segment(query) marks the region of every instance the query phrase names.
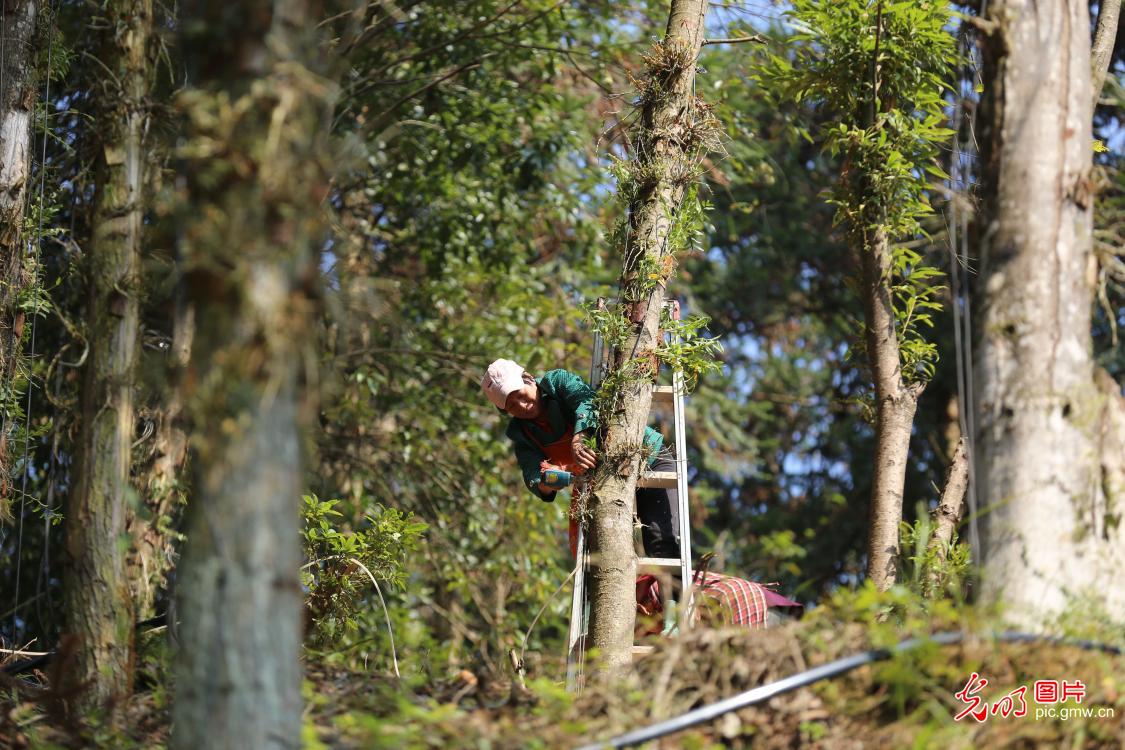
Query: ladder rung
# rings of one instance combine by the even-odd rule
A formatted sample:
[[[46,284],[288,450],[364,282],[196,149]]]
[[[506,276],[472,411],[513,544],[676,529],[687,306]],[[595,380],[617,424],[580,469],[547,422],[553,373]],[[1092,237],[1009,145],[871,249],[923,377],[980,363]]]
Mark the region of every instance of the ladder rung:
[[[677,568],[681,567],[682,561],[678,558],[663,558],[639,557],[637,560],[637,568],[648,567],[660,567]]]
[[[673,403],[675,392],[674,386],[662,385],[654,385],[653,388],[652,398],[654,403]]]
[[[676,472],[663,472],[645,471],[638,480],[637,486],[643,488],[656,488],[675,489],[677,486],[677,476]]]
[[[631,650],[633,655],[639,655],[651,653],[655,650],[655,647],[650,645],[633,645]]]

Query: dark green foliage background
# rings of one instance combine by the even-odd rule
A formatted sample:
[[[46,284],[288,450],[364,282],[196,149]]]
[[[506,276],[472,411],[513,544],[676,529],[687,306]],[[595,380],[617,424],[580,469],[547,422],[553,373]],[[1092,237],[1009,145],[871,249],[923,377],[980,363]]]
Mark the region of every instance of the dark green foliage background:
[[[545,505],[524,490],[503,433],[504,420],[479,393],[479,377],[492,358],[508,356],[537,374],[557,366],[587,373],[590,345],[581,306],[609,292],[621,266],[607,237],[618,216],[608,164],[629,151],[634,76],[667,15],[666,3],[417,0],[401,3],[354,48],[340,50],[336,180],[325,205],[333,224],[320,263],[326,306],[315,386],[321,394],[320,431],[308,441],[313,460],[306,490],[333,505],[339,533],[368,533],[370,512],[383,505],[427,527],[420,542],[402,554],[386,593],[403,670],[436,675],[456,663],[504,673],[507,648],[518,647],[539,609],[546,607],[528,641],[532,668],[551,675],[562,655],[570,590],[556,591],[570,571],[565,500]],[[711,204],[702,249],[684,258],[671,290],[691,313],[705,313],[724,344],[722,373],[705,378],[689,401],[688,422],[695,552],[719,552],[711,568],[781,585],[781,591],[813,604],[862,575],[873,435],[862,406],[869,379],[860,358],[848,358],[861,310],[849,281],[855,270],[826,199],[841,165],[802,135],[829,116],[809,106],[777,105],[754,79],[770,54],[781,54],[788,30],[769,2],[720,3],[710,17],[712,37],[765,33],[767,43],[707,46],[697,87],[725,129],[722,148],[705,162],[700,197]],[[18,618],[14,574],[0,577],[0,633],[8,640],[54,642],[60,629],[58,511],[68,486],[78,369],[83,329],[82,247],[88,240],[93,97],[99,95],[96,64],[75,62],[52,83],[45,173],[48,237],[42,245],[41,287],[55,310],[38,318],[29,462],[16,468],[29,476],[21,547],[15,525],[2,529],[0,568],[15,571],[15,555],[22,555]],[[165,164],[175,133],[170,113],[158,104],[145,285],[145,359],[138,386],[148,404],[166,397],[172,298],[177,280],[175,242],[164,213],[176,176]],[[950,305],[930,334],[938,349],[937,370],[920,404],[906,488],[907,521],[935,500],[951,444],[956,386]],[[333,647],[316,646],[325,661],[389,668],[389,644],[378,599],[355,578],[345,626]],[[71,61],[93,56],[85,5],[60,2],[56,32]],[[1110,279],[1096,328],[1100,359],[1119,379],[1125,366],[1106,316],[1121,315],[1121,279]],[[1108,178],[1097,216],[1105,242],[1114,243],[1125,201],[1112,150],[1099,156]],[[930,196],[939,213],[923,224],[933,239],[915,247],[928,264],[948,271],[941,196]],[[176,50],[161,43],[159,102],[185,83]],[[1098,110],[1103,132],[1114,133],[1123,100],[1112,97]]]

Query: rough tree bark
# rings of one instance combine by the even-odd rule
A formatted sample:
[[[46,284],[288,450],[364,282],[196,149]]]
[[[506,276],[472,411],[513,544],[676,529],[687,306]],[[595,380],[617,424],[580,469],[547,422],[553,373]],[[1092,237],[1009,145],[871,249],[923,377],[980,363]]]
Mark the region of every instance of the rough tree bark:
[[[1094,107],[1098,103],[1107,73],[1112,60],[1120,13],[1121,0],[1099,0],[1099,6],[1092,52],[1091,71],[1092,84],[1091,88],[1092,100]]]
[[[183,416],[184,407],[181,383],[189,363],[194,331],[194,312],[178,290],[174,303],[171,348],[166,373],[169,386],[163,401],[152,411],[151,447],[135,476],[145,509],[144,513],[133,513],[128,516],[126,531],[131,541],[127,566],[136,617],[140,621],[154,616],[157,595],[174,563],[179,512],[186,499],[184,472],[188,448]]]
[[[310,67],[321,56],[316,46],[316,16],[303,0],[252,1],[233,4],[191,3],[181,29],[194,85],[180,99],[189,124],[181,151],[184,192],[182,231],[188,300],[195,305],[196,335],[185,386],[191,420],[193,493],[187,509],[186,543],[178,570],[177,589],[181,624],[172,748],[290,748],[300,746],[302,596],[299,584],[298,504],[304,484],[302,453],[305,429],[316,412],[303,378],[314,365],[312,326],[318,318],[316,247],[325,230],[321,207],[327,191],[326,135],[329,129],[334,88]]]
[[[658,264],[668,255],[667,240],[672,218],[678,212],[695,166],[690,157],[693,126],[697,125],[698,106],[693,91],[697,59],[704,36],[704,18],[708,4],[703,0],[673,0],[663,46],[655,54],[647,85],[660,94],[643,98],[634,159],[638,191],[629,208],[630,229],[624,252],[625,260],[621,282],[622,290],[634,285],[642,259]],[[615,398],[616,409],[602,416],[601,462],[611,470],[600,473],[591,502],[591,607],[590,638],[601,659],[600,674],[613,678],[630,665],[635,609],[635,585],[636,559],[633,544],[633,499],[643,457],[641,446],[651,404],[651,380],[644,377],[626,378]],[[635,360],[654,362],[665,289],[663,281],[633,306],[635,327],[624,346],[612,354],[611,374]]]
[[[938,592],[941,581],[941,574],[954,533],[963,518],[965,507],[965,499],[969,480],[967,439],[963,437],[958,440],[951,464],[948,469],[941,498],[934,513],[935,527],[927,548],[928,557],[931,561],[931,568],[926,572],[925,587],[925,595],[932,596]]]
[[[1123,460],[1105,448],[1122,442],[1112,428],[1121,413],[1120,386],[1099,389],[1092,360],[1091,319],[1095,273],[1091,242],[1091,68],[1088,5],[1080,0],[1003,0],[987,5],[991,32],[984,38],[985,92],[977,130],[982,140],[982,205],[978,228],[980,275],[976,356],[974,364],[979,432],[976,445],[976,479],[982,501],[982,594],[987,601],[1004,600],[1010,619],[1025,627],[1042,629],[1065,610],[1073,597],[1086,595],[1118,618],[1125,617],[1125,589],[1118,584],[1125,561],[1125,527],[1119,523],[1125,499],[1113,484],[1113,463]]]
[[[867,574],[879,590],[886,590],[896,582],[899,551],[899,526],[902,519],[903,494],[910,439],[918,399],[925,385],[921,383],[907,383],[902,376],[900,350],[891,295],[892,248],[885,230],[879,226],[868,236],[864,231],[863,247],[856,248],[860,255],[867,355],[873,373],[876,403],[875,462],[870,506]]]
[[[129,508],[131,452],[134,430],[134,390],[139,341],[140,258],[144,207],[145,137],[151,64],[148,49],[152,28],[152,0],[119,0],[106,5],[107,36],[102,59],[108,70],[101,100],[109,104],[97,118],[100,138],[92,241],[88,257],[89,352],[82,390],[82,422],[75,474],[66,507],[66,547],[68,555],[65,583],[67,629],[81,638],[76,664],[81,679],[90,683],[86,696],[94,705],[132,693],[134,613],[122,540]]]
[[[25,316],[19,305],[21,295],[28,284],[28,271],[24,266],[25,244],[23,228],[31,161],[31,123],[37,91],[32,42],[35,30],[38,4],[33,0],[3,3],[0,12],[4,14],[2,70],[0,77],[0,411],[0,522],[9,516],[8,502],[11,494],[11,447],[9,443],[15,416],[20,413],[14,380],[21,347]]]

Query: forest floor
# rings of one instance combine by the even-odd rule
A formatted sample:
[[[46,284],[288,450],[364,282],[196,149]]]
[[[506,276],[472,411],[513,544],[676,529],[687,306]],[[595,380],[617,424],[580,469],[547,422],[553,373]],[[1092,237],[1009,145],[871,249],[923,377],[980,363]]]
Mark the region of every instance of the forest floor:
[[[306,665],[304,748],[324,748],[567,748],[610,738],[832,660],[874,647],[885,647],[911,635],[950,629],[949,613],[928,623],[915,619],[874,625],[839,618],[823,608],[803,621],[768,631],[702,630],[667,642],[639,660],[635,675],[610,690],[588,687],[576,699],[550,677],[536,677],[537,672],[556,674],[562,666],[528,653],[531,674],[527,686],[463,669],[441,678],[397,677],[319,663]],[[929,644],[668,737],[648,747],[840,748],[1125,748],[1125,657],[1074,646],[1042,643],[1005,644],[972,635],[956,646]],[[163,665],[153,664],[141,670],[147,676],[114,725],[88,717],[66,719],[58,690],[41,693],[6,686],[0,708],[0,748],[161,748],[167,739],[169,693]],[[1082,681],[1082,703],[1038,704],[1032,691],[1037,680]],[[972,703],[957,697],[974,672],[989,681],[978,694],[990,710],[981,720],[953,717]],[[1014,695],[1011,708],[1018,709],[1021,686],[1028,715],[1004,717],[1005,696]],[[1060,709],[1090,709],[1091,716],[1059,716]],[[969,632],[985,632],[966,621]],[[1055,719],[1039,713],[1053,709]]]
[[[1125,659],[1076,647],[1035,644],[1002,644],[972,638],[962,645],[925,647],[773,699],[648,745],[663,748],[751,747],[756,748],[945,748],[1125,748]],[[799,624],[771,631],[706,631],[676,640],[642,659],[629,683],[609,691],[588,689],[572,701],[557,683],[532,680],[526,692],[502,683],[484,684],[465,672],[427,692],[406,692],[386,681],[376,685],[343,672],[313,674],[317,688],[311,702],[309,747],[402,748],[568,748],[610,738],[872,646],[860,625],[848,626],[836,633],[810,633]],[[1086,685],[1081,707],[1093,708],[1095,717],[1036,718],[1032,684],[1039,679],[1080,680]],[[980,696],[990,706],[1025,685],[1027,717],[988,713],[982,721],[952,718],[969,705],[955,697],[974,672],[989,679]],[[1113,718],[1097,718],[1100,709],[1113,709]]]

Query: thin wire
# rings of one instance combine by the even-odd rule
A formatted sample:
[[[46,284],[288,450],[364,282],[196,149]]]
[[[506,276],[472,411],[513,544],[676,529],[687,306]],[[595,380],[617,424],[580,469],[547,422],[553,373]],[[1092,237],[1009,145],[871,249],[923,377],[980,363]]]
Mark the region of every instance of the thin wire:
[[[962,357],[965,375],[963,392],[966,406],[963,410],[967,429],[964,433],[967,437],[968,467],[969,480],[967,490],[969,513],[970,545],[975,560],[980,563],[981,547],[979,533],[977,488],[975,470],[975,439],[976,435],[975,402],[973,379],[971,288],[967,286],[963,294],[964,306],[962,321],[963,330],[961,337],[964,348]],[[967,273],[972,273],[969,263],[968,228],[968,214],[962,211],[961,222],[959,262],[964,264]],[[969,54],[970,70],[974,80],[970,84],[970,91],[974,88],[975,80],[979,75],[979,66],[974,52],[966,37],[963,42]],[[958,163],[962,186],[962,191],[967,194],[970,188],[969,182],[964,172],[965,166]],[[970,117],[969,124],[970,140],[967,147],[975,151],[975,134]],[[981,6],[983,15],[986,3]]]
[[[30,468],[29,458],[30,426],[34,385],[34,367],[36,344],[36,326],[39,310],[35,308],[32,312],[27,399],[25,410],[25,422],[23,468],[23,475],[21,483],[20,515],[17,542],[15,589],[15,603],[17,610],[19,606],[20,575],[22,558],[23,518],[27,496],[27,485]],[[49,5],[49,22],[52,26],[47,38],[48,54],[45,79],[45,91],[43,101],[43,141],[39,168],[40,172],[39,201],[37,231],[34,249],[34,270],[35,278],[32,283],[37,283],[40,271],[39,266],[43,227],[45,192],[46,159],[49,125],[50,87],[54,34],[54,0]],[[15,634],[19,613],[13,613],[13,634]]]
[[[523,662],[530,635],[542,614],[555,598],[562,590],[574,577],[578,571],[578,565],[576,565],[564,580],[556,589],[545,601],[532,620],[523,637],[520,648],[519,657],[519,661]]]
[[[968,263],[968,212],[959,210],[959,197],[969,194],[970,186],[969,171],[972,161],[966,162],[965,157],[971,155],[963,153],[959,136],[962,120],[967,115],[962,103],[969,92],[960,86],[955,100],[953,119],[955,134],[951,148],[950,211],[947,221],[951,262],[951,278],[959,428],[967,443],[969,481],[967,489],[967,504],[969,508],[969,541],[974,560],[980,561],[980,545],[977,518],[977,501],[975,481],[975,403],[972,384],[972,358],[971,289],[961,279],[960,272],[963,267],[967,273],[973,272]],[[976,66],[969,47],[966,33],[961,33],[958,42],[965,59],[972,61],[968,72],[970,77],[969,91],[973,88]]]
[[[971,547],[979,563],[981,550],[978,525],[978,503],[974,446],[976,433],[975,406],[975,398],[972,371],[973,354],[972,340],[971,294],[967,291],[964,296],[964,314],[963,319],[966,368],[968,375],[965,385],[965,397],[969,407],[965,410],[968,427],[968,465],[969,481],[967,491],[969,508],[970,540]],[[968,256],[968,218],[962,213],[961,257],[967,264]]]
[[[50,563],[51,541],[50,527],[54,514],[54,493],[57,486],[55,475],[58,458],[59,426],[53,423],[52,445],[49,456],[49,464],[46,478],[48,487],[47,502],[44,507],[44,548],[40,568],[40,573],[36,581],[36,595],[38,598],[43,586],[50,588]],[[73,181],[70,188],[71,200],[68,240],[73,242],[78,204],[78,190]],[[45,619],[42,613],[42,600],[37,600],[36,611],[39,619],[41,631],[45,632]],[[56,393],[61,390],[62,376],[62,368],[56,370]],[[48,612],[50,615],[50,599],[48,598]]]
[[[49,456],[49,463],[46,477],[47,487],[47,499],[43,507],[44,523],[44,549],[40,564],[40,570],[36,578],[36,592],[35,596],[37,617],[39,622],[40,632],[46,632],[46,619],[43,614],[42,600],[41,595],[45,587],[50,588],[50,527],[54,512],[53,507],[57,485],[55,478],[59,440],[59,431],[57,425],[53,425],[52,443]],[[56,371],[56,392],[61,388],[62,372],[61,368]],[[73,221],[73,205],[72,207],[72,223]]]
[[[951,273],[953,323],[959,430],[966,440],[968,460],[972,464],[973,452],[973,440],[969,430],[967,410],[971,408],[966,397],[966,368],[962,332],[962,300],[963,292],[960,274],[960,260],[958,231],[960,227],[958,199],[964,188],[961,178],[964,167],[960,158],[961,153],[959,133],[961,119],[964,115],[962,103],[963,91],[958,91],[954,103],[953,126],[955,133],[953,141],[950,182],[951,198],[949,204],[948,230]],[[978,546],[971,540],[973,559],[977,559]]]
[[[349,561],[355,563],[367,574],[373,585],[380,601],[384,615],[389,637],[394,673],[397,678],[401,678],[395,645],[393,629],[386,603],[376,579],[366,565],[357,558],[353,557],[348,557]]]
[[[587,642],[589,631],[589,619],[586,614],[586,610],[590,595],[588,582],[584,586],[582,608],[580,615],[580,621],[585,625],[576,642],[575,647],[579,649],[579,653],[575,681],[576,692],[580,692],[584,683],[587,649]],[[583,577],[588,581],[590,569],[589,540],[587,539],[583,551],[582,559],[579,563],[583,569]]]

